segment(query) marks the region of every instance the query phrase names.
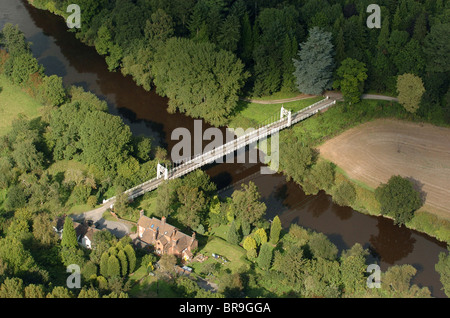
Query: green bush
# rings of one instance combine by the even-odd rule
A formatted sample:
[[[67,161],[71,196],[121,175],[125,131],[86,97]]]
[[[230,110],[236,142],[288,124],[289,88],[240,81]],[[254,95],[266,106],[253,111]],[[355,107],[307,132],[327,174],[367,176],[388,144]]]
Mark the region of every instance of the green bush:
[[[356,192],[355,188],[351,182],[347,181],[344,181],[338,184],[337,184],[332,193],[332,197],[334,202],[342,206],[350,206],[355,202],[356,196]]]
[[[414,212],[420,208],[423,204],[420,194],[414,187],[413,182],[400,176],[392,176],[386,184],[382,184],[376,189],[375,194],[376,199],[380,202],[381,212],[384,215],[392,216],[394,219],[394,223],[399,224],[404,224],[411,220]]]

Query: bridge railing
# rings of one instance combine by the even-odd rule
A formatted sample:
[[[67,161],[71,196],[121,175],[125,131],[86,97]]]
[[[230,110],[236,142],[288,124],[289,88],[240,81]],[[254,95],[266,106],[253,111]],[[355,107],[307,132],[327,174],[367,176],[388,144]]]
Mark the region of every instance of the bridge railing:
[[[205,153],[198,154],[189,158],[181,159],[186,162],[169,170],[169,179],[177,178],[199,168],[239,149],[275,133],[289,126],[287,118],[280,118],[280,119],[254,130],[247,134],[245,134]],[[307,111],[329,99],[327,95],[327,98],[319,101],[293,114],[291,125],[312,116],[322,110],[336,103],[336,100],[325,104],[311,112]],[[158,187],[163,180],[156,177],[125,191],[125,193],[134,193],[129,197],[133,198],[153,190]],[[143,187],[152,183],[153,181],[155,185],[144,190]],[[104,204],[116,198],[115,196],[103,201]],[[136,193],[133,192],[140,189],[140,191]],[[303,116],[298,117],[301,113]],[[160,183],[156,181],[161,180]],[[280,125],[284,121],[286,122]]]
[[[265,126],[261,127],[247,134],[243,135],[224,144],[205,153],[197,155],[192,159],[173,169],[175,171],[182,169],[188,165],[197,162],[205,164],[203,158],[207,158],[208,156],[213,155],[215,159],[214,160],[222,157],[242,147],[265,137],[274,132],[268,133],[263,132],[268,130],[270,130],[270,126],[275,125],[279,122],[277,121]],[[227,149],[231,146],[233,147],[231,150]],[[286,121],[288,119],[282,119]]]

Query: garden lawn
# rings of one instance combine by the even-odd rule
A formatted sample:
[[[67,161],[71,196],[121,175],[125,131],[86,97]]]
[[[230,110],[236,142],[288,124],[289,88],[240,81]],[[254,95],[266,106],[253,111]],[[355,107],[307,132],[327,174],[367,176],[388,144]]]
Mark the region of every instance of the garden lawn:
[[[192,263],[188,266],[192,266],[197,274],[202,271],[203,266],[208,263],[215,262],[220,262],[223,269],[229,269],[233,272],[237,272],[240,267],[244,266],[248,268],[250,267],[250,262],[246,258],[246,251],[242,247],[228,243],[228,242],[218,237],[212,237],[212,239],[202,248],[197,252],[204,255],[208,256],[208,260],[207,260],[202,263]],[[224,257],[229,261],[223,264],[220,259],[216,259],[212,257],[212,253],[214,253]]]
[[[159,279],[155,276],[151,276],[149,275],[143,279],[140,283],[132,287],[128,293],[131,297],[142,298],[151,298],[155,297],[160,298],[174,298],[178,296],[172,289],[170,284],[162,279]]]
[[[138,210],[138,211],[143,210],[145,211],[145,215],[149,216],[150,217],[156,215],[155,213],[157,196],[157,191],[152,191],[147,193],[143,196],[136,198],[131,205],[132,208]]]
[[[44,106],[39,103],[22,90],[19,86],[13,85],[9,81],[4,75],[0,75],[0,136],[6,135],[10,131],[13,120],[17,118],[20,113],[25,114],[30,119],[35,118],[39,116],[39,109]]]

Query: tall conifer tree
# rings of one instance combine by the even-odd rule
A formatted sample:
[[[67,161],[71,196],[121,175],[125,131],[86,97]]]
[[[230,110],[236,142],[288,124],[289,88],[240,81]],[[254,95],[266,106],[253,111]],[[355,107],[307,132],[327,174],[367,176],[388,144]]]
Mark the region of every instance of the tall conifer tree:
[[[69,217],[65,217],[65,222],[63,228],[62,238],[61,245],[64,247],[76,247],[78,246],[76,233],[74,227],[72,219]]]
[[[331,32],[326,32],[317,27],[313,27],[310,31],[307,41],[301,44],[301,49],[298,54],[299,59],[293,61],[296,69],[295,74],[297,86],[300,91],[306,94],[321,94],[323,90],[331,88],[332,80],[332,74],[334,66],[334,61],[333,57],[334,53],[334,48],[331,40],[332,36]]]

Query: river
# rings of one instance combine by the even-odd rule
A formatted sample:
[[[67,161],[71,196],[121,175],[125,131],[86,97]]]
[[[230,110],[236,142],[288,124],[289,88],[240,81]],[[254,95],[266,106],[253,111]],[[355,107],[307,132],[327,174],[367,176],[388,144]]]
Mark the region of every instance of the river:
[[[313,196],[307,196],[297,184],[287,181],[281,174],[263,175],[259,173],[260,164],[250,164],[226,163],[207,166],[205,170],[221,190],[221,196],[227,196],[243,182],[253,181],[258,187],[267,206],[267,216],[271,218],[278,214],[285,229],[292,223],[326,234],[341,251],[359,243],[371,251],[371,259],[376,260],[384,271],[390,266],[400,264],[411,264],[418,270],[413,282],[421,286],[428,286],[434,297],[445,297],[439,277],[434,267],[438,260],[438,253],[447,251],[446,244],[419,232],[396,226],[388,219],[361,214],[347,207],[341,207],[333,203],[330,196],[322,192]],[[155,143],[167,148],[169,153],[176,141],[170,141],[170,135],[175,128],[184,127],[193,132],[194,123],[193,119],[178,113],[172,114],[167,113],[167,99],[159,96],[153,91],[149,92],[137,86],[129,76],[125,77],[119,72],[109,72],[103,57],[99,56],[94,48],[86,46],[76,39],[73,33],[67,32],[67,27],[63,19],[48,12],[35,9],[23,0],[0,0],[0,28],[6,23],[18,24],[28,40],[33,43],[32,48],[33,54],[45,68],[47,75],[56,74],[62,77],[65,85],[76,85],[81,86],[107,101],[110,113],[121,116],[134,134],[152,137]],[[203,129],[211,127],[203,122]]]

